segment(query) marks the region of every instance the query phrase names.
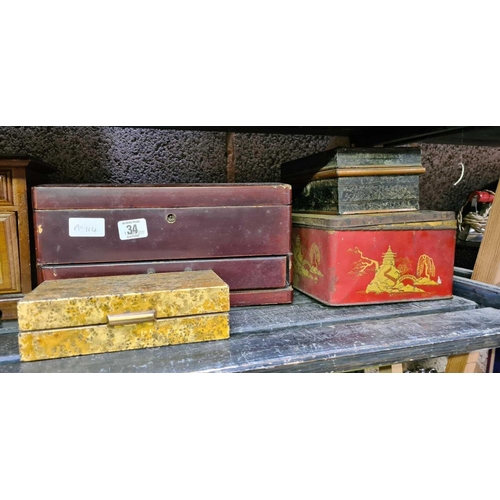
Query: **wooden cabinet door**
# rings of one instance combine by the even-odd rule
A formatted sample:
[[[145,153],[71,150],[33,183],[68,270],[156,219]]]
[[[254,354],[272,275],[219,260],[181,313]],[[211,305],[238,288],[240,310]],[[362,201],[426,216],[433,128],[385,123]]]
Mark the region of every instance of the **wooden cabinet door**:
[[[17,226],[17,213],[0,213],[0,294],[11,293],[21,292],[19,255],[18,249]]]

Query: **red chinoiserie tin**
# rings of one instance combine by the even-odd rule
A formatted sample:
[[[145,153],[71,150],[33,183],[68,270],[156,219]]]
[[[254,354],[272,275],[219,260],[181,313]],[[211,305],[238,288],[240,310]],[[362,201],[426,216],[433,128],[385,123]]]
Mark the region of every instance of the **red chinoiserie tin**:
[[[452,298],[456,228],[456,221],[454,212],[428,211],[414,211],[372,214],[344,215],[305,214],[293,213],[292,241],[293,245],[293,284],[296,289],[328,305],[337,306],[383,303]]]

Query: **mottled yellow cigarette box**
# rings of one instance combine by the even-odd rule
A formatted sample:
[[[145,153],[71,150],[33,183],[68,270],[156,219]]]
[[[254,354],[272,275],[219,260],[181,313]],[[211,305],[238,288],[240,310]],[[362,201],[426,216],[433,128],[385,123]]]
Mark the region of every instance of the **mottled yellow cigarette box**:
[[[44,282],[18,302],[19,342],[21,361],[30,361],[163,346],[229,338],[229,286],[211,270],[201,271],[70,279]]]

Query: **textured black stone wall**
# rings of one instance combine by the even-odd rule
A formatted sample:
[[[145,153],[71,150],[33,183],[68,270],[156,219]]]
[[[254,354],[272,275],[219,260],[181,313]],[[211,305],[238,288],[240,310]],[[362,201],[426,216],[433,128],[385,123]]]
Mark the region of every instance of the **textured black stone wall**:
[[[0,154],[28,154],[38,157],[57,168],[57,172],[48,178],[48,183],[154,183],[227,182],[226,134],[222,132],[201,132],[132,127],[0,127]],[[500,179],[500,148],[421,144],[423,165],[427,170],[420,180],[420,208],[425,209],[458,211],[469,192]],[[235,182],[265,182],[280,181],[280,163],[323,151],[327,146],[331,137],[321,136],[266,134],[235,134]],[[464,180],[456,186],[452,185],[460,177],[460,161],[465,164]]]
[[[102,127],[0,127],[0,154],[27,154],[38,157],[57,168],[57,173],[50,175],[49,183],[115,183],[119,184],[138,183],[159,183],[226,182],[225,133],[213,132],[178,131],[148,128]]]
[[[325,150],[331,138],[326,136],[291,135],[270,134],[235,134],[235,173],[237,182],[280,182],[280,166],[284,162],[303,157]]]
[[[483,147],[421,144],[422,154],[422,164],[426,169],[426,173],[422,175],[420,185],[420,209],[437,210],[450,210],[458,212],[464,203],[469,192],[482,188],[491,183],[497,183],[500,178],[500,148]],[[460,178],[461,172],[460,162],[465,164],[465,172],[463,180],[456,186],[453,185]]]

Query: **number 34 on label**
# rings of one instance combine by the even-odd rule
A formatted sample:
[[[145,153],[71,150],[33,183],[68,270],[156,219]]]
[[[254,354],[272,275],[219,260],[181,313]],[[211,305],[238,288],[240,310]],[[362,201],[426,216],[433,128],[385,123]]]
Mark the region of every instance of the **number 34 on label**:
[[[126,240],[142,238],[146,238],[148,235],[147,225],[146,221],[143,217],[142,219],[138,219],[122,221],[118,221],[118,226],[119,236],[121,240]]]

